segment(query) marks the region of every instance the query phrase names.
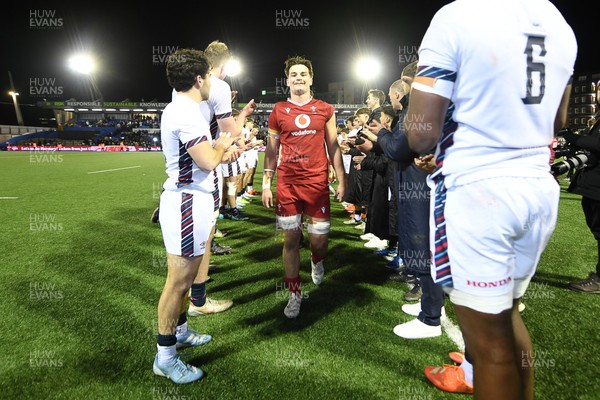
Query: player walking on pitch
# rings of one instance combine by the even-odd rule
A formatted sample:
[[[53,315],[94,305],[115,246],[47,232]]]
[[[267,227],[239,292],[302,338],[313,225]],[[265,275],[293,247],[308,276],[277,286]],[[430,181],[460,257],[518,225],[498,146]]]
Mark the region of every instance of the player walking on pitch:
[[[283,313],[290,319],[299,316],[301,301],[301,281],[299,276],[300,260],[300,241],[302,234],[302,216],[306,215],[308,223],[308,234],[311,251],[311,273],[313,282],[318,285],[322,282],[324,274],[323,260],[326,256],[330,223],[330,204],[328,182],[328,155],[335,169],[339,181],[335,196],[340,202],[343,197],[345,188],[344,171],[341,155],[337,140],[335,109],[327,103],[313,98],[310,88],[313,82],[313,72],[311,60],[298,56],[288,58],[285,62],[285,72],[290,93],[290,99],[276,103],[269,118],[268,127],[269,137],[265,152],[262,200],[265,207],[275,207],[277,226],[285,232],[283,251],[284,279],[290,292],[289,301]],[[278,174],[275,203],[271,189],[272,180],[276,169]]]

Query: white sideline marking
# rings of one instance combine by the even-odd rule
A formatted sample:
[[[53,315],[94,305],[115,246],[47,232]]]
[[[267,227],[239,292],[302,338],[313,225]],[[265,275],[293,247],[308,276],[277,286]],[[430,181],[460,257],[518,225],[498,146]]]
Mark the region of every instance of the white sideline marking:
[[[106,172],[110,172],[114,171],[138,168],[142,166],[132,166],[130,167],[126,167],[113,169],[103,170],[88,172],[88,174],[102,173]]]
[[[441,325],[444,330],[449,338],[458,346],[460,352],[464,352],[465,348],[464,340],[462,336],[462,333],[458,326],[452,322],[451,318],[445,317],[447,318],[441,319]]]
[[[455,343],[461,352],[465,352],[465,345],[460,328],[454,323],[452,321],[449,317],[444,318],[440,318],[440,323],[442,328],[446,333],[450,340]],[[407,284],[407,285],[411,291],[415,284]],[[450,303],[448,300],[446,303]]]
[[[0,200],[13,200],[18,199],[18,197],[0,197]]]

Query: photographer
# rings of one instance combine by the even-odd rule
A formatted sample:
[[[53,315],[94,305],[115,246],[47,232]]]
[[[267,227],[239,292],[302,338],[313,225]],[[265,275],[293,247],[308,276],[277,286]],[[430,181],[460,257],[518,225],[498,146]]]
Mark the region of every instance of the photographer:
[[[349,221],[363,230],[364,227],[362,219],[366,216],[367,210],[367,206],[370,201],[373,173],[372,171],[361,171],[356,169],[350,164],[347,185],[344,201],[354,205],[354,213],[353,218]],[[348,144],[350,148],[347,154],[353,157],[362,155],[363,150],[360,146],[365,143],[364,138],[360,138],[359,134],[362,130],[364,125],[368,119],[371,111],[366,107],[362,107],[356,111],[355,116],[358,117],[358,121],[355,120],[356,128],[349,132],[348,137]]]
[[[585,167],[577,170],[572,179],[567,191],[582,195],[582,206],[588,227],[598,243],[598,259],[595,272],[590,272],[587,278],[580,281],[572,282],[568,285],[570,289],[587,293],[600,293],[600,165],[595,161],[600,155],[600,121],[598,113],[595,118],[596,122],[589,130],[588,134],[581,136],[570,134],[565,139],[573,144],[576,148],[586,150],[590,152],[590,160]]]

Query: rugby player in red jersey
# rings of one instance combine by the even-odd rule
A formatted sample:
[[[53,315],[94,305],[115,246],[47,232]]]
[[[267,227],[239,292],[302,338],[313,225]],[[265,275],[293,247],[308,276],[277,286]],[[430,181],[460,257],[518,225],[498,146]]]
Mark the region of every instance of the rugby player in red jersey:
[[[283,313],[289,318],[298,317],[302,298],[299,273],[300,265],[300,242],[302,235],[302,219],[305,215],[308,223],[307,228],[311,251],[312,280],[317,285],[321,284],[324,273],[323,261],[326,256],[330,223],[330,203],[328,183],[328,170],[330,158],[338,177],[336,197],[340,202],[343,197],[345,188],[343,164],[337,138],[335,108],[327,103],[312,97],[313,70],[311,61],[298,55],[285,60],[285,72],[290,93],[288,100],[276,103],[269,118],[268,126],[269,138],[265,153],[262,202],[267,208],[275,207],[277,226],[284,231],[285,237],[283,249],[284,279],[290,292],[289,301]],[[278,175],[275,200],[271,189],[271,184],[276,169]]]

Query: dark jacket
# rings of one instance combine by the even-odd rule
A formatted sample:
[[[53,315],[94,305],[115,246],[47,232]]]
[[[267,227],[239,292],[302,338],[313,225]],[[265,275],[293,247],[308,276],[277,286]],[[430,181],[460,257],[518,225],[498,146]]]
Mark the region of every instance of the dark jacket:
[[[389,218],[389,203],[388,194],[389,190],[387,173],[389,160],[386,156],[382,154],[381,150],[375,142],[373,150],[368,153],[366,158],[361,163],[361,170],[367,171],[370,170],[373,172],[373,180],[371,189],[371,199],[368,209],[365,233],[371,233],[381,239],[390,239]]]
[[[600,163],[596,162],[592,162],[587,166],[577,171],[571,180],[571,183],[568,189],[569,192],[575,193],[595,200],[600,201]],[[590,151],[596,160],[600,159],[600,119],[592,127],[587,135],[583,136],[577,140],[576,147]]]
[[[371,200],[372,183],[374,176],[373,170],[361,171],[357,171],[354,167],[354,162],[352,160],[348,176],[348,181],[346,185],[346,192],[343,200],[360,207],[367,207]],[[349,154],[353,156],[362,154],[362,152],[356,149],[350,149]]]
[[[419,155],[410,149],[402,125],[404,114],[403,112],[392,132],[382,129],[378,134],[378,142],[384,154],[397,162],[397,169],[395,183],[396,188],[398,248],[399,254],[408,269],[418,273],[428,273],[430,256],[429,243],[429,206],[430,190],[426,183],[427,173],[415,166],[413,159]]]

